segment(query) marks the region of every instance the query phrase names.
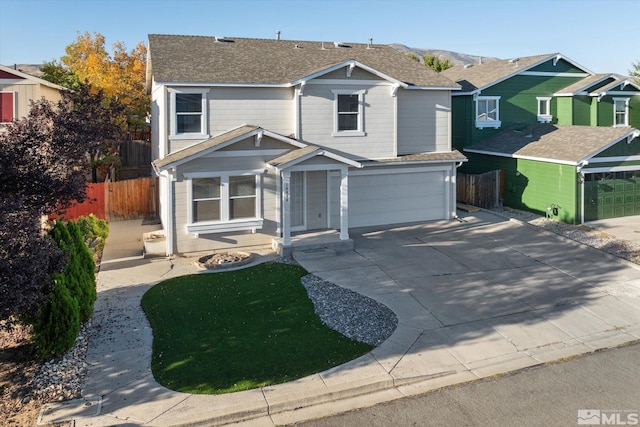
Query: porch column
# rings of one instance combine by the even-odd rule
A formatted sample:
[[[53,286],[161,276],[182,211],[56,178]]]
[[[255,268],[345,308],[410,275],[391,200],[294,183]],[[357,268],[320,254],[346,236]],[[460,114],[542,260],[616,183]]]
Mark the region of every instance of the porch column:
[[[340,197],[340,240],[349,240],[348,225],[348,167],[342,167],[341,170]]]
[[[282,172],[282,179],[283,183],[282,188],[283,208],[282,221],[282,230],[283,246],[287,247],[291,245],[291,228],[290,209],[291,211],[290,202],[290,182],[291,172],[287,170]]]

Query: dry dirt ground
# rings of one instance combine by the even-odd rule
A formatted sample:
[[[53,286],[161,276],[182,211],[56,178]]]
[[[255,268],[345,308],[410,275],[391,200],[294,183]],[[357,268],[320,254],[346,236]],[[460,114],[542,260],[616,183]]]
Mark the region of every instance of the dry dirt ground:
[[[51,402],[51,398],[42,393],[34,380],[44,361],[37,358],[26,327],[19,326],[6,330],[0,326],[0,426],[36,426],[40,410],[43,404]],[[556,233],[628,260],[640,265],[640,246],[627,241],[620,241],[607,234],[584,225],[576,226],[569,225],[532,214],[504,209],[500,213],[517,218],[522,221],[543,229]],[[69,427],[68,423],[57,426]]]
[[[6,330],[0,330],[0,426],[35,426],[42,404],[47,403],[43,397],[39,398],[35,396],[36,387],[34,383],[35,374],[39,371],[42,362],[36,357],[34,348],[30,340],[27,328],[20,325]]]

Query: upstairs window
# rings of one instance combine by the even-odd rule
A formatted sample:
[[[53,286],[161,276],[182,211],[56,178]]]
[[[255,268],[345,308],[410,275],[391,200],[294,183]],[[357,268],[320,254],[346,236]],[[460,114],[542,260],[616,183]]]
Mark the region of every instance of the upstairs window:
[[[499,104],[500,96],[478,96],[476,99],[476,128],[499,128],[501,125],[499,114]]]
[[[550,123],[552,119],[551,108],[551,97],[537,97],[537,107],[538,105],[537,120],[541,123]]]
[[[614,106],[614,127],[629,126],[629,98],[613,98]]]
[[[7,123],[11,122],[15,120],[15,97],[14,92],[0,92],[0,123]]]
[[[207,132],[207,110],[206,95],[209,89],[170,89],[172,115],[171,132],[171,136],[182,138],[201,138],[208,137]]]
[[[335,122],[333,136],[365,136],[364,130],[363,109],[365,91],[333,90],[334,98]]]

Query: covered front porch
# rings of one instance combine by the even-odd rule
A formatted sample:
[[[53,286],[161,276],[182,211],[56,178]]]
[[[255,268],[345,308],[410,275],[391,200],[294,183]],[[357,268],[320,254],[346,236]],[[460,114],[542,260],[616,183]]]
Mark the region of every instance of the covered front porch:
[[[362,168],[361,164],[332,152],[315,146],[307,146],[290,152],[268,162],[268,166],[275,171],[278,178],[276,182],[276,209],[278,213],[276,236],[272,242],[272,249],[281,256],[289,256],[295,251],[346,250],[353,249],[353,242],[349,237],[348,229],[349,205],[348,197],[349,189],[348,179],[350,167]],[[313,225],[308,231],[307,210],[311,205],[317,205],[325,218],[320,224],[325,230],[313,230]],[[324,174],[325,179],[309,183],[306,178],[308,173],[317,176],[319,171]],[[332,183],[332,176],[340,180],[336,191]],[[338,220],[331,221],[333,211],[337,213]],[[332,192],[336,192],[338,196],[334,198]]]

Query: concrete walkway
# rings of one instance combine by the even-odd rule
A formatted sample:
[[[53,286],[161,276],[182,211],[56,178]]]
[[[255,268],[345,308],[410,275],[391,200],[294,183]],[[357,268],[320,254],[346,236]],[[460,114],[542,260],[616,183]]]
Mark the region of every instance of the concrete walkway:
[[[311,419],[547,362],[640,339],[640,269],[635,265],[536,228],[486,212],[468,214],[460,221],[436,221],[417,225],[383,229],[365,229],[352,233],[356,250],[336,257],[308,259],[300,262],[309,271],[325,279],[371,297],[389,306],[399,317],[399,326],[390,338],[372,352],[344,365],[288,383],[226,395],[192,395],[170,391],[156,383],[150,371],[152,333],[139,304],[143,293],[160,280],[196,272],[192,258],[148,259],[126,257],[103,264],[98,279],[99,295],[94,314],[92,335],[87,360],[90,367],[82,398],[101,403],[97,416],[76,418],[76,426],[220,424],[241,421],[248,426],[273,426]],[[112,229],[131,227],[125,234],[138,237],[143,231],[126,224],[112,223]]]

